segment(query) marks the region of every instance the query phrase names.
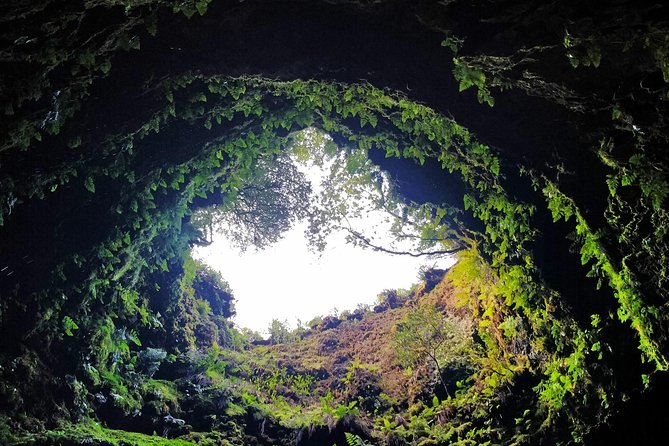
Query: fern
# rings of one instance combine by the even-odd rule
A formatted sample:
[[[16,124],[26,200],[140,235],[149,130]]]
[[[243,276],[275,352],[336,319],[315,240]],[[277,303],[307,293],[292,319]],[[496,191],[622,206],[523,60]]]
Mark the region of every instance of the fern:
[[[360,436],[346,432],[345,435],[346,441],[348,446],[373,446],[373,444],[362,439]]]

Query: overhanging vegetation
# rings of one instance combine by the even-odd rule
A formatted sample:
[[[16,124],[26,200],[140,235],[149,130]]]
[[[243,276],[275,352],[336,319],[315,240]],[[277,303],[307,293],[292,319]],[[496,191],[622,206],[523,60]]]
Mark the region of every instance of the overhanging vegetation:
[[[160,1],[153,5],[128,5],[125,15],[86,42],[104,42],[71,48],[64,39],[71,31],[64,22],[52,31],[68,53],[54,52],[50,44],[35,52],[17,36],[9,66],[39,60],[48,81],[18,89],[15,76],[4,76],[13,91],[6,102],[6,136],[0,157],[5,171],[0,192],[1,249],[9,254],[3,272],[1,323],[3,336],[16,340],[3,353],[2,392],[12,428],[30,429],[35,421],[80,420],[93,416],[135,430],[152,430],[125,420],[157,400],[148,418],[156,420],[189,404],[191,411],[224,419],[200,428],[230,433],[226,441],[247,441],[240,432],[253,414],[267,418],[285,438],[313,427],[357,426],[356,434],[377,441],[424,444],[493,444],[578,442],[633,390],[649,385],[651,375],[667,370],[666,283],[667,178],[664,127],[666,36],[664,24],[637,17],[642,37],[628,34],[629,26],[608,27],[607,17],[589,36],[575,11],[563,41],[541,46],[528,31],[526,45],[501,55],[467,52],[468,37],[449,30],[442,42],[454,53],[453,72],[461,92],[476,86],[481,107],[499,107],[508,90],[545,100],[576,116],[589,116],[579,129],[604,174],[587,182],[599,182],[604,194],[583,199],[568,177],[580,158],[519,160],[511,148],[486,145],[445,110],[421,104],[407,93],[358,81],[270,79],[253,73],[233,76],[198,70],[142,81],[139,110],[100,129],[101,110],[87,109],[87,96],[100,75],[114,74],[116,49],[141,50],[132,31],[162,14]],[[253,178],[258,163],[271,163],[289,148],[298,131],[311,127],[327,132],[350,157],[352,171],[370,158],[382,166],[385,158],[440,169],[440,181],[461,193],[428,208],[430,233],[461,253],[441,286],[451,286],[454,303],[439,310],[472,320],[473,334],[466,375],[434,401],[417,391],[413,405],[372,395],[385,408],[362,407],[369,395],[340,393],[320,411],[300,412],[315,378],[309,373],[291,373],[277,363],[254,365],[264,371],[254,376],[246,369],[258,353],[228,321],[231,297],[223,282],[188,257],[188,249],[203,236],[190,222],[192,213],[220,199],[231,202]],[[582,286],[584,296],[604,296],[606,301],[580,305],[550,279],[554,265],[541,250],[565,243],[550,236],[572,232],[577,259],[570,272],[594,278]],[[203,399],[201,408],[168,380],[156,381],[149,371],[171,362],[189,369],[177,379],[207,376],[206,386],[220,393],[237,379],[258,389],[216,397],[220,408]],[[583,68],[604,70],[610,76],[617,66],[632,66],[632,55],[644,60],[617,82],[586,97]],[[566,86],[548,80],[558,57],[576,80]],[[374,376],[373,366],[349,357],[348,386],[356,373]],[[277,400],[272,391],[279,383],[298,390],[292,402]],[[11,23],[44,19],[35,7],[31,13],[7,16]],[[207,1],[173,8],[206,16]],[[81,24],[107,4],[71,13]],[[515,24],[500,6],[497,19]],[[183,434],[178,423],[166,435]],[[45,237],[22,245],[40,231]],[[613,34],[625,42],[607,44]],[[621,383],[610,376],[636,380]],[[34,222],[48,214],[40,228]]]

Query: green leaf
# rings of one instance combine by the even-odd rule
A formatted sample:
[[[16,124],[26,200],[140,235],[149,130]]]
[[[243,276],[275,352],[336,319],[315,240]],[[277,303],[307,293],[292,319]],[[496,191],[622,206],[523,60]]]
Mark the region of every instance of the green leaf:
[[[139,336],[136,330],[132,330],[126,334],[127,338],[133,343],[137,346],[142,346],[142,344],[139,338]]]
[[[75,330],[79,329],[79,327],[70,316],[65,316],[62,321],[62,324],[64,332],[67,336],[73,336],[73,330]]]
[[[90,175],[89,178],[88,176],[84,182],[84,185],[87,190],[92,193],[95,193],[96,189],[95,188],[95,184],[93,179]]]
[[[453,36],[449,36],[441,42],[441,46],[446,47],[447,47],[455,54],[457,54],[461,47],[464,42],[463,39],[458,38]]]
[[[198,1],[196,4],[196,8],[199,14],[202,16],[205,14],[208,8],[208,4],[209,2],[208,0],[204,0],[202,1]]]

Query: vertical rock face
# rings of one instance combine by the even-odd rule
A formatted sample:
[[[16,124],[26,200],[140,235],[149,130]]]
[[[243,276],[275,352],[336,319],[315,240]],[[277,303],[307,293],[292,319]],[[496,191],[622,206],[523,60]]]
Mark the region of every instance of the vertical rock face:
[[[467,247],[456,269],[447,273],[454,292],[434,306],[474,319],[475,367],[444,369],[449,389],[460,381],[461,391],[451,402],[432,401],[422,385],[412,390],[421,407],[404,407],[399,395],[379,391],[400,371],[393,369],[378,376],[364,364],[350,365],[354,355],[326,331],[313,336],[322,351],[339,359],[339,371],[352,372],[348,383],[340,381],[342,401],[325,401],[321,409],[330,421],[354,419],[357,432],[388,443],[405,441],[424,420],[425,442],[446,443],[465,438],[502,443],[527,436],[536,444],[599,439],[588,428],[621,407],[624,421],[650,434],[648,407],[634,396],[650,385],[650,401],[666,394],[667,344],[669,161],[666,149],[669,58],[667,6],[623,2],[492,2],[208,1],[90,2],[80,5],[51,1],[8,0],[0,9],[0,269],[0,406],[9,431],[39,427],[40,421],[105,417],[117,426],[150,432],[161,420],[182,421],[176,413],[213,415],[215,406],[227,415],[194,422],[192,428],[231,434],[211,441],[242,441],[244,426],[264,425],[268,417],[286,439],[309,424],[332,427],[291,411],[290,419],[272,402],[261,400],[288,383],[300,391],[305,377],[255,360],[257,375],[242,368],[248,347],[227,318],[234,314],[233,296],[216,275],[194,265],[187,252],[202,237],[189,221],[194,209],[235,199],[254,165],[270,161],[288,145],[293,132],[313,125],[329,132],[342,148],[355,148],[395,176],[404,197],[417,203],[436,202],[425,238],[444,226]],[[361,313],[347,320],[324,318],[320,328],[339,333],[369,323]],[[378,307],[378,319],[405,308],[405,301],[392,291]],[[424,292],[438,293],[442,274],[428,271]],[[240,374],[255,387],[237,389],[229,380]],[[424,364],[415,380],[422,384],[432,375]],[[166,432],[186,433],[187,420]],[[357,337],[373,336],[373,327],[355,331]],[[338,422],[338,441],[344,441],[345,422]],[[385,428],[371,432],[363,420]],[[99,435],[88,425],[81,435]]]

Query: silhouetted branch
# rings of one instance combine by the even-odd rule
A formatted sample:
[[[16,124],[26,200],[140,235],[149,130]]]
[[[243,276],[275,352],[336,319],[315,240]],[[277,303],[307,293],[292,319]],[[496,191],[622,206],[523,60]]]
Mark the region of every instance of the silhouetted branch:
[[[404,251],[400,251],[387,248],[375,244],[368,238],[349,227],[345,228],[355,239],[361,242],[365,245],[377,251],[397,255],[405,255],[413,257],[431,256],[438,255],[445,255],[454,254],[469,247],[465,242],[459,242],[460,246],[450,249],[418,252]]]

